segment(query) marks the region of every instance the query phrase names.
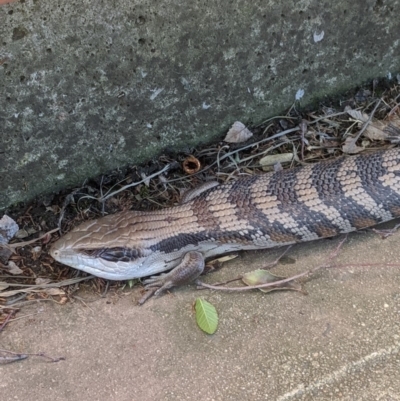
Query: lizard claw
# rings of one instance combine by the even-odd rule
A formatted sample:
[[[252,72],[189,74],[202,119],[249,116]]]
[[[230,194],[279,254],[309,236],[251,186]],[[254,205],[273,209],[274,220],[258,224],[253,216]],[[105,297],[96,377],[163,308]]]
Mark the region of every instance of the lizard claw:
[[[150,289],[155,287],[159,287],[154,294],[156,296],[160,294],[164,291],[173,287],[190,283],[200,276],[204,269],[205,264],[203,255],[199,252],[195,251],[190,251],[185,254],[181,261],[174,269],[167,273],[159,276],[153,276],[144,281],[145,289]]]

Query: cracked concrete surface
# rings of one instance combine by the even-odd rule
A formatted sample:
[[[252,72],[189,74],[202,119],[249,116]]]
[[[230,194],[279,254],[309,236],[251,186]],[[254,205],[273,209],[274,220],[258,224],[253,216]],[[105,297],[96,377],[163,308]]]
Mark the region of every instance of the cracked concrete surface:
[[[206,291],[196,292],[193,286],[177,289],[170,295],[151,300],[140,308],[135,303],[140,296],[138,287],[121,295],[110,294],[103,299],[84,291],[80,295],[86,304],[79,301],[62,306],[49,303],[38,303],[23,310],[20,314],[38,313],[9,325],[0,335],[0,348],[21,352],[43,352],[56,356],[65,356],[66,360],[54,364],[32,357],[25,361],[1,366],[1,400],[166,400],[274,400],[278,401],[335,400],[400,400],[400,290],[398,246],[399,233],[383,241],[373,233],[357,233],[349,236],[335,263],[346,267],[321,270],[303,284],[308,295],[295,292],[275,292],[268,294],[255,292],[237,294]],[[272,270],[280,274],[295,274],[322,263],[340,241],[336,239],[299,245],[290,250],[287,260],[295,263],[281,264]],[[219,281],[258,267],[275,258],[281,250],[242,253],[239,258],[224,265],[222,269],[206,277],[207,282]],[[219,312],[220,320],[218,331],[212,337],[203,333],[196,326],[192,308],[193,301],[200,295],[214,304]]]

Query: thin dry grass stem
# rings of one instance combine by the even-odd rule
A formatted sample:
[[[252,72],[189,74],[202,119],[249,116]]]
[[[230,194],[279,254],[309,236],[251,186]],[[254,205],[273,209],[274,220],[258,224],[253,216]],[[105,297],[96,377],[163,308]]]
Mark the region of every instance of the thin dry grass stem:
[[[14,309],[18,310],[23,306],[28,305],[33,303],[46,302],[51,302],[62,305],[62,303],[58,302],[55,300],[51,298],[44,298],[40,299],[34,299],[21,302],[19,302],[12,307],[8,306],[4,306],[0,305],[0,310],[9,309]]]
[[[2,244],[3,247],[8,248],[12,250],[17,248],[32,244],[38,241],[39,241],[47,236],[52,234],[58,231],[60,229],[56,228],[47,232],[39,237],[28,241],[21,242],[9,244]]]
[[[377,229],[373,228],[370,230],[377,234],[383,239],[385,239],[392,235],[399,229],[400,225],[400,223],[398,224],[397,224],[391,229]]]
[[[84,299],[78,296],[74,295],[73,298],[77,300],[82,303],[82,304],[93,312],[95,311],[88,305],[86,301],[82,300]]]
[[[0,333],[3,330],[10,320],[14,315],[17,312],[13,310],[14,311],[9,312],[6,318],[2,324],[1,323],[0,329]]]
[[[315,124],[321,121],[323,121],[327,119],[327,118],[338,117],[338,116],[347,115],[347,112],[343,111],[345,112],[341,112],[330,114],[329,114],[319,117],[315,117],[315,119],[311,121],[308,122],[309,125]]]
[[[354,138],[353,140],[354,144],[355,144],[357,140],[358,140],[368,127],[371,122],[378,107],[381,103],[381,99],[379,99],[370,115],[369,116],[368,120],[365,122],[363,126],[359,132]]]
[[[47,355],[44,353],[27,353],[21,354],[23,353],[18,353],[11,351],[3,349],[0,349],[0,352],[6,353],[12,355],[19,357],[21,357],[17,360],[25,359],[29,356],[35,356],[50,360],[47,362],[58,362],[67,358],[63,357],[59,357],[55,358]]]
[[[271,121],[279,119],[284,119],[295,120],[298,118],[296,117],[292,117],[288,115],[278,116],[280,115],[276,116],[275,116],[262,121],[261,123],[256,126],[257,127],[258,127],[262,126]],[[271,123],[268,127],[272,125]],[[289,112],[288,113],[289,115]]]
[[[132,187],[134,187],[147,181],[158,176],[159,175],[164,173],[170,169],[170,165],[168,163],[164,168],[140,181],[129,184],[124,186],[113,192],[109,192],[111,191],[109,189],[106,194],[100,198],[96,198],[99,202],[103,202],[121,192]]]
[[[41,312],[35,312],[37,313],[26,314],[28,315],[19,316],[10,320],[10,322],[13,322],[26,318],[37,315],[43,313]]]
[[[283,253],[282,253],[273,261],[269,263],[265,266],[260,269],[265,270],[266,270],[270,269],[278,264],[279,262],[286,254],[292,247],[292,245],[288,245],[290,246],[287,246]],[[219,282],[212,284],[215,286],[223,286],[232,282],[238,281],[242,279],[244,275],[241,275],[237,277],[223,282]],[[205,288],[199,287],[198,289],[207,289]]]
[[[347,238],[347,234],[344,239],[343,239],[329,256],[326,262],[316,267],[288,278],[277,281],[270,283],[263,284],[250,286],[240,287],[226,287],[215,285],[211,285],[204,283],[197,279],[196,283],[198,286],[216,290],[237,292],[253,290],[254,289],[262,289],[270,287],[276,287],[303,277],[308,276],[323,268],[331,267],[327,262],[331,262],[335,258],[336,258],[339,252]]]
[[[240,160],[240,163],[244,163],[248,161],[258,157],[263,156],[268,153],[269,153],[274,150],[278,149],[283,146],[287,145],[287,143],[281,142],[266,149],[261,152],[247,157]],[[293,141],[297,141],[301,138],[294,138]]]

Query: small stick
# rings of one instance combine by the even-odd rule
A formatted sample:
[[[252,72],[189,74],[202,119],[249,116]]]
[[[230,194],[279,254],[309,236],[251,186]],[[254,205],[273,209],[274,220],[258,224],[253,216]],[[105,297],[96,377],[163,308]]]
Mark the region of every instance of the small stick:
[[[230,291],[237,292],[265,288],[275,286],[286,283],[310,274],[325,266],[322,265],[315,268],[291,277],[271,283],[262,284],[260,285],[241,287],[225,287],[213,285],[206,284],[196,279],[196,284],[203,287],[211,289],[226,291]]]
[[[32,240],[27,241],[23,242],[16,243],[4,245],[2,246],[8,247],[12,249],[19,247],[23,247],[24,246],[29,245],[36,242],[53,233],[59,230],[60,229],[56,228],[47,232],[41,236]]]
[[[51,360],[48,362],[56,362],[67,359],[64,357],[56,357],[58,358],[51,357],[47,355],[44,353],[24,353],[26,354],[15,353],[15,352],[2,349],[0,349],[0,352],[2,352],[10,354],[21,357],[20,359],[25,359],[29,356],[36,356]]]
[[[5,364],[10,363],[21,360],[29,358],[28,357],[28,356],[24,354],[16,354],[15,356],[11,357],[0,357],[0,364]]]
[[[159,175],[162,174],[170,169],[171,165],[167,164],[163,169],[151,175],[140,181],[129,184],[124,186],[117,190],[113,192],[108,191],[105,195],[103,195],[99,198],[95,198],[100,202],[104,202],[109,198],[127,189],[138,185]]]
[[[202,287],[218,290],[227,291],[231,291],[235,292],[246,291],[255,289],[259,289],[277,286],[286,283],[290,282],[297,279],[314,273],[320,269],[330,267],[330,265],[325,263],[318,266],[314,268],[288,278],[277,281],[270,283],[263,284],[251,286],[241,287],[225,287],[213,285],[206,284],[196,279],[196,284]],[[329,256],[327,261],[330,261],[338,256],[339,251],[347,238],[347,234],[344,239],[343,239]]]
[[[281,255],[279,255],[276,259],[265,266],[260,269],[262,270],[267,270],[277,265],[283,256],[291,249],[293,245],[289,245],[284,251]],[[243,277],[243,275],[241,275],[237,277],[226,281],[224,282],[219,282],[213,284],[216,286],[222,286],[232,282],[241,280]]]
[[[21,319],[32,316],[37,315],[43,313],[41,312],[36,312],[38,313],[26,314],[28,315],[18,316],[18,317],[11,320],[10,321],[10,322],[14,322]]]
[[[388,237],[392,235],[397,231],[400,226],[400,223],[396,225],[391,229],[383,230],[381,230],[373,228],[370,230],[377,234],[381,236],[382,239],[386,239]]]
[[[374,115],[377,109],[380,104],[382,99],[379,99],[379,100],[374,108],[367,121],[366,121],[361,129],[358,134],[354,137],[353,141],[354,145],[356,142],[367,128],[371,122]]]
[[[8,315],[3,323],[0,327],[0,332],[1,332],[10,320],[12,316],[16,313],[15,311],[11,311]]]

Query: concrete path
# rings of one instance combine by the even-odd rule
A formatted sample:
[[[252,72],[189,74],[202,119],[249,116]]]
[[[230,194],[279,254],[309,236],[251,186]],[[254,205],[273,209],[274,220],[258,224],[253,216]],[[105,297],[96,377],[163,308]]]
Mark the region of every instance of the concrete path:
[[[265,294],[254,292],[237,294],[196,290],[192,287],[183,288],[139,307],[135,303],[140,296],[139,289],[128,290],[122,294],[110,294],[103,300],[92,293],[84,292],[79,294],[86,304],[79,301],[62,306],[50,303],[39,303],[24,309],[20,314],[40,313],[11,324],[0,335],[0,348],[23,352],[43,352],[55,356],[65,356],[65,361],[51,363],[32,357],[25,361],[0,366],[0,400],[79,400],[161,400],[165,401],[192,400],[274,400],[278,401],[307,400],[376,400],[389,401],[400,400],[400,278],[399,233],[383,241],[373,233],[350,235],[337,260],[337,264],[364,263],[399,263],[398,267],[350,267],[320,271],[303,285],[308,295],[290,291]],[[280,265],[272,271],[288,275],[298,273],[322,263],[340,241],[334,239],[295,246],[287,255],[297,263]],[[260,252],[247,252],[204,280],[210,283],[229,278],[263,265],[277,257],[279,250]],[[196,325],[192,305],[197,296],[202,296],[214,304],[220,313],[219,330],[212,336],[202,333]]]

